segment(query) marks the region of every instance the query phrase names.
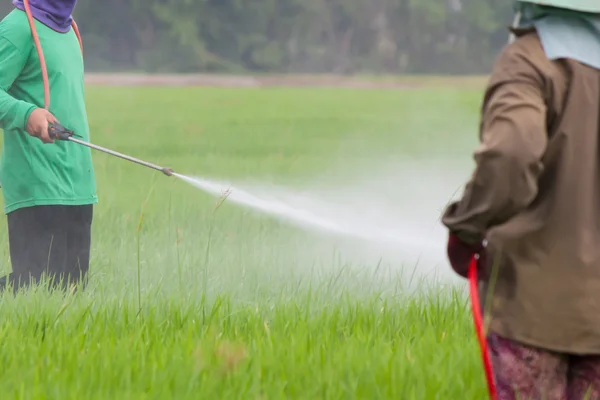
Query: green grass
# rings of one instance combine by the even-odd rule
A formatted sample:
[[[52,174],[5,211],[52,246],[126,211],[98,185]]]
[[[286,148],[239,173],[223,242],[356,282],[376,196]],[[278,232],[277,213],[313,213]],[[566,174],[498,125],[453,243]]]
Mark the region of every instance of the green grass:
[[[38,291],[0,298],[0,386],[3,399],[429,399],[485,399],[485,382],[465,292],[423,277],[410,281],[397,265],[360,265],[344,259],[315,235],[269,217],[256,214],[225,201],[215,213],[216,198],[161,174],[94,152],[100,200],[95,213],[91,283],[85,292],[60,296]],[[390,91],[316,89],[92,88],[87,91],[93,142],[173,168],[182,173],[236,181],[248,180],[300,187],[329,173],[351,181],[353,173],[378,160],[433,160],[441,156],[467,160],[475,142],[480,91],[454,88]],[[10,269],[6,233],[2,228],[0,255],[5,272]],[[310,250],[319,246],[330,259],[315,256]]]

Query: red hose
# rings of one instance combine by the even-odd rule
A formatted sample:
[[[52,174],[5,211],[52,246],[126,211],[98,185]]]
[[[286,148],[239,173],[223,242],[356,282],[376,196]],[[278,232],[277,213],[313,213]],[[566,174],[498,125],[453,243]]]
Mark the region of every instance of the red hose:
[[[491,361],[489,355],[488,347],[484,328],[482,311],[481,311],[478,287],[477,268],[478,264],[477,260],[474,256],[470,263],[468,276],[470,289],[470,293],[472,308],[472,312],[475,328],[479,343],[484,366],[490,399],[495,400],[497,399],[496,389]]]
[[[29,3],[29,0],[24,0],[24,6],[25,10],[29,23],[30,28],[37,52],[39,57],[42,74],[44,89],[44,108],[49,111],[50,103],[50,92],[49,83],[46,64],[41,45],[34,22]],[[76,35],[79,42],[82,53],[83,53],[83,47],[81,38],[80,33],[76,24],[74,20],[72,23],[72,27]]]

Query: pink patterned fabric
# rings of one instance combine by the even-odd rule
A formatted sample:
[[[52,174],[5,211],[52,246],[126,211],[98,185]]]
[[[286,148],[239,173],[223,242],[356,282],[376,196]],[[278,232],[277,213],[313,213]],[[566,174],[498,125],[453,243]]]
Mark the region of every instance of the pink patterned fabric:
[[[498,400],[600,400],[600,356],[574,356],[556,353],[523,345],[491,333],[488,339],[490,355],[494,371],[497,388]]]

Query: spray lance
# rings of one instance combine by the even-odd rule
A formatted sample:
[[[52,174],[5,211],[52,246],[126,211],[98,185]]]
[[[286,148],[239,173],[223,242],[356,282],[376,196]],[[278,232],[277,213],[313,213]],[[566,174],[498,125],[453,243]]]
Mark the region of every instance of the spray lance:
[[[159,171],[168,176],[172,176],[174,173],[172,169],[156,165],[124,154],[99,146],[89,143],[77,137],[74,131],[66,128],[59,123],[50,123],[48,127],[48,132],[51,139],[67,141],[88,147],[119,158]],[[49,111],[50,101],[50,96],[48,76],[45,60],[40,41],[36,30],[32,13],[30,7],[29,0],[24,0],[23,3],[36,49],[39,58],[43,81],[44,91],[44,108]],[[82,54],[83,56],[83,46],[80,33],[77,25],[73,19],[72,24],[73,30],[79,42]]]
[[[97,145],[86,142],[76,137],[75,133],[58,123],[50,123],[48,130],[50,138],[57,140],[61,140],[68,141],[82,145],[131,162],[153,169],[160,171],[167,176],[172,176],[174,172],[171,168],[163,167],[111,150]]]

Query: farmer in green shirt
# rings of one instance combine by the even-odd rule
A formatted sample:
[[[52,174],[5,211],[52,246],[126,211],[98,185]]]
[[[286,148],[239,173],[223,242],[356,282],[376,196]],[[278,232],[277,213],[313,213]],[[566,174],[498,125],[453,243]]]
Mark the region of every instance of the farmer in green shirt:
[[[60,281],[79,281],[86,277],[89,266],[93,204],[97,203],[96,184],[90,151],[87,147],[64,141],[54,141],[48,135],[48,124],[57,122],[72,130],[84,140],[89,142],[89,131],[84,98],[84,68],[80,43],[72,25],[72,12],[77,0],[28,0],[45,61],[50,92],[50,105],[48,111],[44,107],[44,85],[40,60],[22,0],[13,0],[14,9],[0,23],[0,126],[4,131],[0,174],[5,212],[7,216],[12,273],[0,280],[0,287],[4,287],[9,283],[17,287],[36,282],[42,277],[53,278],[55,287]]]

